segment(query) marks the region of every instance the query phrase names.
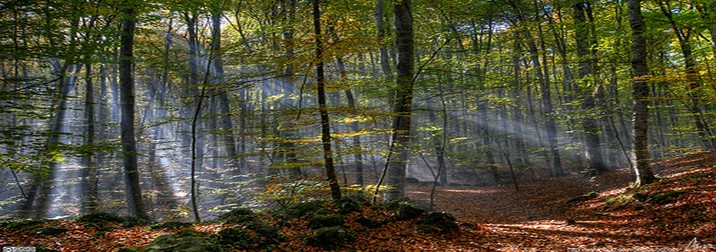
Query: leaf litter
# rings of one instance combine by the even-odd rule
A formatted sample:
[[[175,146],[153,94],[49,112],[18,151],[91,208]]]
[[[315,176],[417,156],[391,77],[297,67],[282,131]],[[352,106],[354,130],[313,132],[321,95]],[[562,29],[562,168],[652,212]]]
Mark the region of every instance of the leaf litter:
[[[716,158],[711,154],[698,153],[684,156],[653,164],[655,172],[660,176],[659,181],[641,188],[630,188],[631,177],[627,169],[614,170],[591,178],[576,175],[522,183],[520,192],[509,186],[471,187],[465,186],[438,186],[435,197],[435,210],[449,212],[459,220],[459,230],[445,234],[425,234],[417,231],[414,220],[389,222],[377,228],[362,227],[356,220],[361,215],[377,215],[372,209],[346,215],[346,226],[357,231],[357,240],[341,249],[347,251],[563,251],[573,249],[624,249],[631,251],[645,251],[657,249],[664,251],[716,251]],[[175,232],[181,229],[190,228],[196,231],[214,234],[232,225],[213,223],[201,223],[189,228],[154,230],[144,226],[126,227],[116,226],[107,231],[68,220],[49,220],[41,226],[60,226],[68,230],[56,235],[41,235],[5,225],[0,229],[0,246],[32,246],[40,244],[47,248],[63,251],[117,251],[122,248],[144,246],[160,235]],[[308,220],[298,218],[281,228],[281,233],[288,238],[275,247],[275,251],[323,251],[305,243],[304,239],[314,232],[307,227]],[[407,188],[408,195],[414,200],[427,201],[432,186],[415,184]],[[571,199],[594,192],[598,195],[573,204],[566,204]]]

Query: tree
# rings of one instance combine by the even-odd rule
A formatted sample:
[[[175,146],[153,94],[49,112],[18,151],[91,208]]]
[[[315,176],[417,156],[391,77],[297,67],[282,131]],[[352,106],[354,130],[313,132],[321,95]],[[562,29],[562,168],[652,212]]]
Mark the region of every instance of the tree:
[[[334,201],[339,201],[341,198],[341,194],[339,185],[336,176],[331,143],[331,134],[330,121],[326,101],[326,94],[324,70],[323,39],[321,29],[320,0],[313,0],[313,18],[316,50],[315,54],[316,60],[316,81],[318,96],[318,103],[320,116],[321,132],[321,140],[323,149],[324,165],[331,192],[332,197]]]
[[[134,123],[135,111],[134,78],[133,74],[134,58],[134,36],[135,28],[136,10],[132,7],[132,3],[124,2],[122,13],[122,18],[121,43],[119,61],[119,70],[121,105],[121,135],[123,162],[126,186],[128,208],[131,215],[144,219],[148,219],[144,206],[140,184],[140,180],[137,157],[138,156],[136,144]]]
[[[628,13],[629,21],[632,32],[632,86],[633,106],[632,137],[633,135],[632,157],[635,167],[634,171],[636,176],[635,184],[638,186],[646,185],[654,181],[654,176],[649,165],[648,133],[649,91],[648,83],[649,79],[648,72],[646,42],[645,34],[646,28],[641,12],[640,0],[628,0]]]
[[[594,30],[589,28],[593,25],[592,3],[589,1],[579,1],[573,5],[575,19],[577,23],[576,26],[576,38],[577,52],[579,60],[579,75],[581,95],[583,100],[583,108],[587,113],[582,121],[585,137],[585,142],[587,150],[587,157],[589,173],[595,173],[607,171],[603,158],[599,136],[600,136],[599,128],[593,114],[595,107],[595,99],[594,95],[595,91],[599,85],[595,80],[597,58],[592,52],[596,35],[590,32]]]
[[[404,197],[405,172],[409,161],[409,149],[411,129],[413,88],[414,80],[414,38],[412,8],[412,0],[394,0],[395,23],[396,33],[396,47],[398,58],[396,71],[397,71],[396,81],[395,100],[393,111],[393,120],[391,146],[391,153],[387,164],[387,184],[391,187],[385,191],[385,200],[389,201],[398,200]]]

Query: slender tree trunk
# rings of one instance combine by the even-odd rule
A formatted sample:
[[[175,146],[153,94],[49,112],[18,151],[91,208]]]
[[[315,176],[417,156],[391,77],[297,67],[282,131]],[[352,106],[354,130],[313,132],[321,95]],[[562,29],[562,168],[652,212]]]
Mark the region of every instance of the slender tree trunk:
[[[358,133],[353,137],[354,161],[355,165],[356,181],[357,184],[363,186],[364,184],[363,158],[362,151],[361,137]],[[357,114],[357,108],[355,98],[350,88],[346,88],[345,93],[349,108],[353,114]],[[343,60],[339,57],[337,60],[337,64],[340,72],[341,80],[347,80],[347,75],[345,67]],[[357,132],[360,130],[360,126],[358,122],[350,122],[350,127],[353,132]]]
[[[126,186],[128,208],[129,214],[144,219],[148,219],[144,206],[140,184],[140,176],[138,168],[137,152],[134,121],[135,115],[135,111],[134,78],[133,74],[134,58],[134,43],[135,21],[136,17],[135,10],[131,7],[127,7],[122,10],[122,20],[121,43],[119,61],[119,71],[121,104],[121,135],[123,162]]]
[[[645,33],[646,29],[641,12],[640,0],[628,0],[628,14],[630,25],[632,32],[632,84],[634,105],[633,126],[633,133],[632,158],[635,165],[636,185],[640,186],[648,184],[654,181],[654,176],[649,165],[648,134],[648,110],[649,102],[648,73],[646,43]]]
[[[386,25],[385,18],[386,18],[385,11],[385,4],[384,0],[377,0],[375,17],[378,35],[377,33],[378,42],[380,43],[379,52],[380,64],[382,71],[388,79],[393,76],[390,60],[390,58],[387,46],[384,41],[389,29],[389,25]]]
[[[321,30],[320,13],[320,0],[313,0],[313,18],[316,49],[316,80],[318,95],[318,102],[321,121],[321,126],[324,163],[327,176],[333,200],[338,202],[341,198],[341,194],[339,185],[336,176],[331,143],[330,127],[330,123],[326,101],[326,96],[324,70],[323,47],[323,39]]]
[[[716,152],[716,138],[714,138],[710,127],[705,118],[701,105],[703,98],[703,91],[701,91],[702,81],[699,75],[692,49],[691,38],[693,32],[691,27],[683,28],[677,24],[673,16],[671,8],[668,0],[663,2],[659,1],[661,10],[669,22],[678,39],[684,60],[684,64],[686,76],[686,90],[689,100],[686,105],[691,115],[694,120],[699,138],[705,148],[710,150]]]

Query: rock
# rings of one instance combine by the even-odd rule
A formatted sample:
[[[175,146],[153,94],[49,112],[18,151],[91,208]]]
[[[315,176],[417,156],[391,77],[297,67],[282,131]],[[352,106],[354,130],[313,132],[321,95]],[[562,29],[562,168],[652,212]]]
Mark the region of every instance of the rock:
[[[421,220],[417,222],[417,227],[418,231],[426,233],[447,233],[454,230],[458,228],[455,217],[448,213],[442,212],[431,212],[426,214],[425,214]]]
[[[196,232],[191,230],[183,230],[175,234],[161,235],[145,247],[145,252],[218,252],[222,250],[217,243],[205,233]]]
[[[326,227],[342,226],[345,222],[342,215],[337,212],[327,209],[323,208],[316,211],[313,216],[311,220],[309,221],[308,226],[312,229],[318,229]]]
[[[352,243],[355,239],[356,233],[352,230],[341,227],[336,226],[332,227],[326,227],[316,230],[316,234],[307,238],[306,239],[306,243],[311,245],[325,249],[332,250],[337,249],[341,247],[346,244]]]
[[[246,222],[255,221],[256,217],[252,210],[247,208],[243,207],[242,208],[232,209],[232,210],[217,217],[216,220],[222,221],[226,223],[239,224]]]
[[[406,202],[392,202],[387,204],[388,209],[389,209],[394,213],[397,220],[409,220],[414,219],[420,216],[427,211],[425,210],[414,206]]]

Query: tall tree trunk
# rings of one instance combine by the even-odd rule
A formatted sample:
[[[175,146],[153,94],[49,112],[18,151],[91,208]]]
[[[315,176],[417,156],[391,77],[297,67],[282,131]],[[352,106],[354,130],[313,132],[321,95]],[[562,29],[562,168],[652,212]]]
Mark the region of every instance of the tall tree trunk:
[[[390,187],[385,193],[385,200],[389,201],[398,200],[404,197],[405,174],[407,166],[409,162],[409,149],[411,129],[411,122],[414,75],[414,36],[413,27],[412,4],[412,0],[394,0],[396,39],[397,52],[398,56],[395,100],[393,122],[393,131],[391,147],[393,153],[387,165],[388,170],[387,183]]]
[[[361,141],[361,136],[357,134],[353,137],[354,161],[356,177],[356,184],[363,186],[364,184],[363,157],[362,153],[363,153]],[[357,113],[357,108],[355,98],[350,88],[346,88],[345,93],[349,108],[353,114]],[[347,80],[347,72],[342,58],[338,57],[337,60],[337,64],[339,69],[341,80]],[[358,132],[360,129],[359,121],[350,123],[350,127],[353,132]]]
[[[579,64],[578,76],[580,83],[580,93],[583,101],[582,108],[587,113],[582,120],[582,123],[585,136],[585,142],[587,153],[588,168],[589,174],[593,175],[607,170],[603,158],[599,136],[600,136],[600,131],[596,120],[591,112],[596,108],[594,95],[597,84],[595,80],[597,72],[595,70],[596,61],[595,56],[591,51],[593,44],[590,38],[597,35],[590,32],[591,20],[588,22],[587,18],[592,10],[590,1],[581,1],[573,4],[574,15],[576,22],[576,41]]]
[[[85,151],[83,158],[84,167],[81,172],[82,185],[82,212],[87,213],[94,213],[98,210],[97,171],[97,167],[94,161],[95,127],[95,94],[92,78],[92,63],[86,63],[86,82],[84,110],[85,114],[85,125],[86,129],[85,136]],[[89,57],[86,57],[87,62],[89,62]]]
[[[242,174],[241,167],[239,167],[238,157],[238,153],[236,149],[236,144],[233,132],[233,126],[228,96],[228,92],[224,89],[224,67],[221,36],[221,20],[222,14],[220,9],[212,11],[212,45],[214,69],[214,76],[213,80],[218,89],[218,102],[221,118],[221,124],[224,143],[228,162],[227,163],[230,173],[237,177]]]
[[[136,13],[134,7],[125,7],[122,11],[122,18],[121,43],[119,61],[119,70],[121,105],[121,138],[124,170],[126,186],[128,209],[129,214],[144,219],[148,219],[144,206],[140,184],[140,176],[138,168],[137,152],[134,121],[135,114],[134,75],[133,77],[134,55],[134,37]]]
[[[380,65],[383,72],[388,79],[393,76],[391,65],[390,58],[387,46],[384,42],[388,32],[389,28],[385,21],[386,16],[385,13],[385,4],[384,0],[377,0],[375,18],[377,29],[377,34],[378,42],[380,43],[379,48]]]
[[[632,94],[634,102],[633,106],[634,112],[633,117],[632,134],[633,138],[632,142],[633,162],[635,166],[634,172],[636,176],[635,184],[638,186],[646,185],[654,181],[654,176],[649,165],[648,134],[648,115],[649,97],[647,57],[645,33],[646,29],[641,12],[640,0],[628,0],[628,14],[630,25],[632,32],[632,78]]]
[[[318,103],[321,122],[321,138],[323,150],[324,164],[328,181],[330,188],[332,197],[334,201],[339,201],[341,198],[340,188],[336,177],[334,161],[333,160],[333,153],[331,144],[330,123],[326,101],[326,96],[324,70],[323,47],[323,39],[321,31],[320,12],[320,0],[313,0],[313,18],[316,49],[316,82],[318,94]]]

